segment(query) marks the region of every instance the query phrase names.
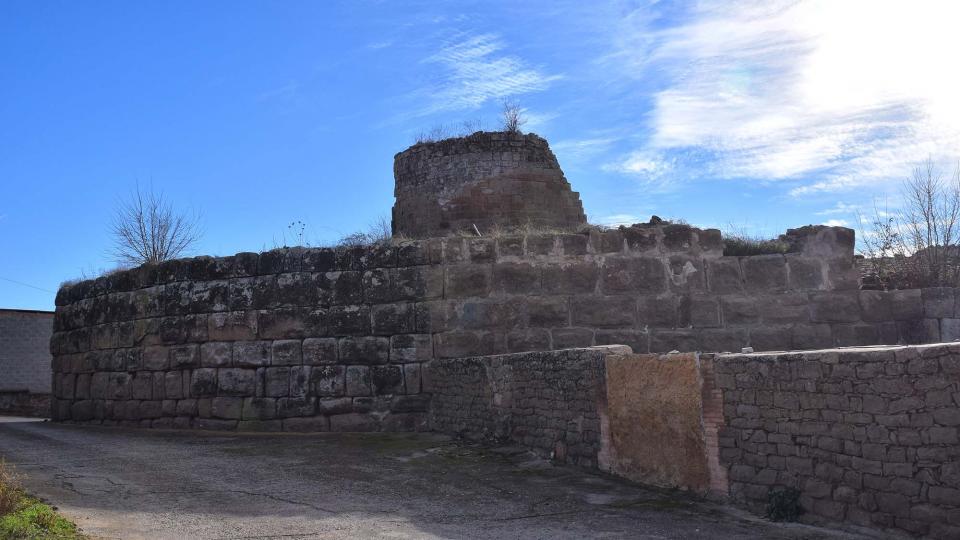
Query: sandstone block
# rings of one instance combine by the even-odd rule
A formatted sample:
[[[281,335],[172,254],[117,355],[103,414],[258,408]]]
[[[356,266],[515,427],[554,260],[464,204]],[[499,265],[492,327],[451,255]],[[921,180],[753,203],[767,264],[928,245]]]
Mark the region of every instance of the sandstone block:
[[[308,338],[303,341],[302,346],[302,357],[304,365],[322,365],[335,364],[337,361],[337,340],[333,338]]]
[[[344,363],[359,364],[380,364],[387,363],[389,359],[390,339],[385,337],[355,337],[341,338],[338,342],[338,353],[340,362]]]
[[[455,265],[446,267],[446,277],[445,297],[452,298],[484,297],[489,294],[492,278],[492,268],[487,265]]]
[[[580,294],[593,293],[596,289],[599,273],[599,269],[594,262],[588,261],[545,266],[541,269],[542,275],[542,291],[547,294]]]
[[[746,290],[751,291],[759,291],[782,290],[786,288],[787,269],[784,255],[759,255],[740,258]]]
[[[660,259],[648,257],[632,258],[625,258],[617,257],[606,260],[602,269],[601,282],[601,288],[604,293],[609,294],[632,292],[643,294],[658,294],[666,291],[667,285],[667,274],[665,266]]]
[[[271,360],[272,342],[268,341],[238,341],[233,343],[233,365],[240,367],[258,367],[270,365]]]
[[[625,296],[609,296],[605,297],[589,296],[581,296],[571,299],[572,323],[576,326],[611,327],[631,326],[635,323],[636,301],[633,297]]]
[[[200,345],[200,365],[207,367],[226,367],[230,365],[232,360],[232,342],[208,342]]]
[[[271,365],[282,366],[298,365],[302,364],[301,340],[277,340],[272,343]]]
[[[857,292],[817,292],[810,295],[811,304],[810,309],[812,322],[855,322],[860,320],[860,311],[859,296]]]

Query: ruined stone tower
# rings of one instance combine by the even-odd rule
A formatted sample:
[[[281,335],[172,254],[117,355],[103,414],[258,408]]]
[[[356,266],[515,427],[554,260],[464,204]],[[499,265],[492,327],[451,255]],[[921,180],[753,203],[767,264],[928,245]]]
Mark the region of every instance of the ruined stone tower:
[[[513,228],[526,225],[568,230],[574,229],[587,221],[578,194],[572,190],[546,140],[536,135],[500,132],[478,132],[473,135],[430,143],[419,143],[396,155],[394,166],[396,203],[393,208],[393,234],[417,238],[451,235],[461,231],[472,231],[474,224],[484,235],[495,227]]]

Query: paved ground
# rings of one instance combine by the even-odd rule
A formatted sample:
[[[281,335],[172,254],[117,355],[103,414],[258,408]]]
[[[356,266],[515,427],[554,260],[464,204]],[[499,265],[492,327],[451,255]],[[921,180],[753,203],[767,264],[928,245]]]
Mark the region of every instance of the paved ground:
[[[0,422],[0,455],[27,475],[26,488],[53,503],[91,535],[112,538],[392,538],[636,538],[719,539],[723,538],[816,539],[851,538],[842,534],[804,526],[772,524],[726,508],[652,490],[577,469],[553,466],[515,449],[486,449],[426,434],[228,434],[72,426],[9,420]]]

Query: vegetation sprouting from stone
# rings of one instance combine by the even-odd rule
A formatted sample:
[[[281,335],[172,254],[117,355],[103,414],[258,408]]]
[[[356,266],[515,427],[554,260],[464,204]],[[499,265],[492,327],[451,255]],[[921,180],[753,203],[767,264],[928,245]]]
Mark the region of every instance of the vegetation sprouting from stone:
[[[198,241],[201,235],[197,216],[193,216],[177,211],[163,195],[153,190],[143,191],[138,186],[127,201],[122,202],[118,208],[110,229],[114,239],[113,256],[121,266],[138,266],[144,264],[155,264],[180,257]]]
[[[749,234],[742,228],[731,226],[723,234],[723,242],[724,246],[723,255],[728,256],[749,256],[771,254],[781,254],[789,252],[791,248],[790,244],[781,237],[775,238],[765,238],[761,236]]]
[[[337,247],[360,247],[380,244],[388,242],[393,238],[390,221],[386,218],[381,216],[364,231],[359,231],[346,235],[339,240]]]

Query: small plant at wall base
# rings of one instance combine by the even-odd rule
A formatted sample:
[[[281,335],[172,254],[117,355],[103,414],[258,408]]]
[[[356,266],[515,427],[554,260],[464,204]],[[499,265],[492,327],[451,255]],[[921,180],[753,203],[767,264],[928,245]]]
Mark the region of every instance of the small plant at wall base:
[[[152,190],[144,192],[138,186],[128,201],[121,202],[111,226],[114,242],[113,255],[120,265],[129,267],[145,264],[154,264],[179,257],[199,240],[200,234],[197,217],[175,211],[163,195]]]
[[[76,526],[62,517],[50,506],[35,498],[24,493],[17,476],[10,467],[0,460],[0,538],[7,540],[31,540],[42,539],[81,540],[87,537],[79,533]]]

